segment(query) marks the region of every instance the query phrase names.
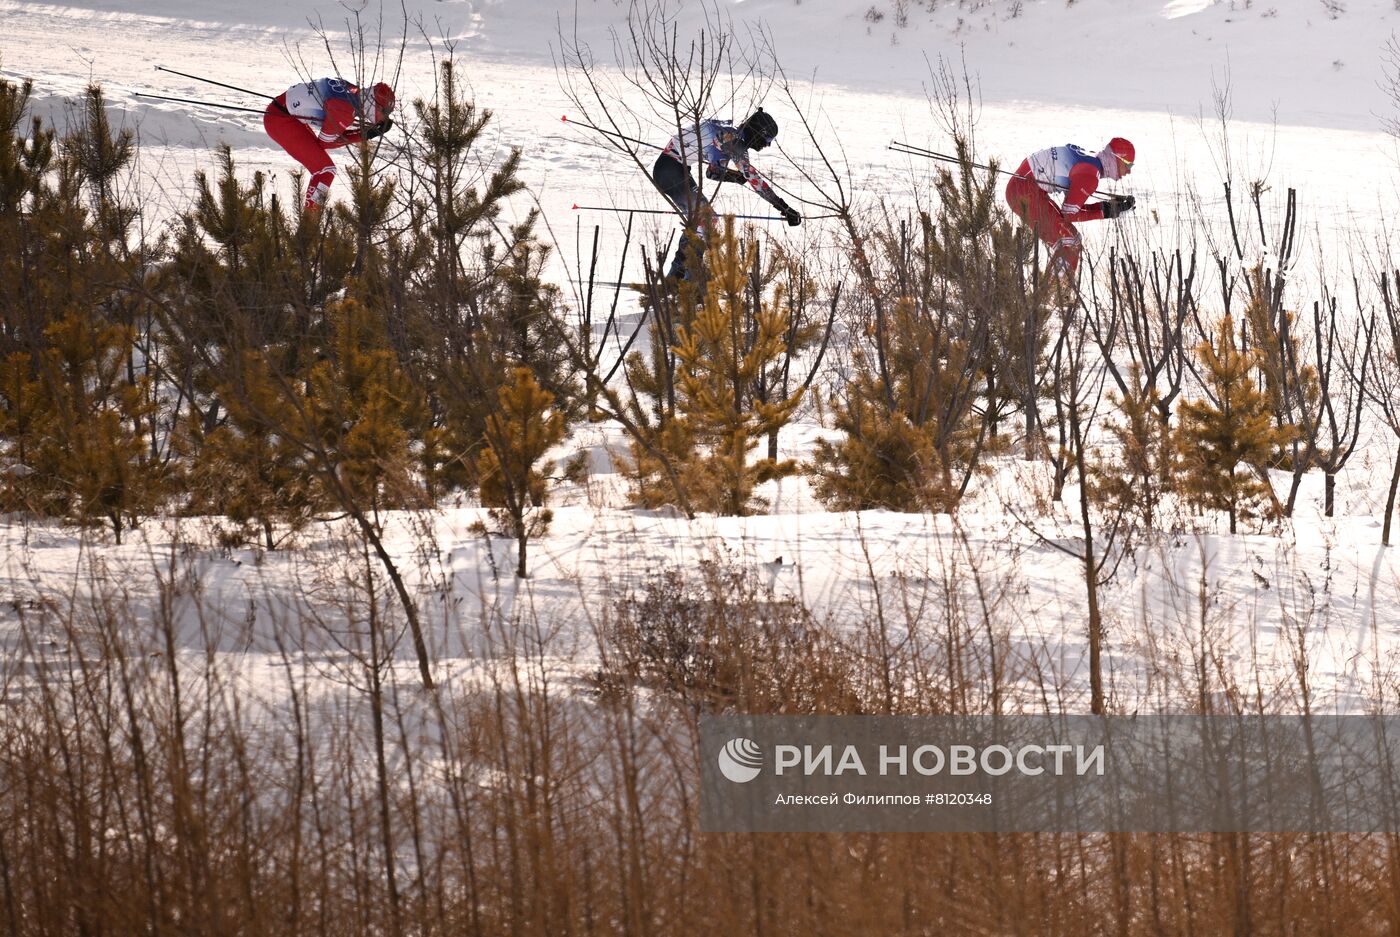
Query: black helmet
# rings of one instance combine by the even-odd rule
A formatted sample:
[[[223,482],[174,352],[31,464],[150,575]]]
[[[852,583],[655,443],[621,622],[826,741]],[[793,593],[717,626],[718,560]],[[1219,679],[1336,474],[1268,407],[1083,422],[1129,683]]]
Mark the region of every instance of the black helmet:
[[[778,134],[778,126],[775,120],[760,107],[740,126],[745,146],[751,149],[760,150],[771,144]]]

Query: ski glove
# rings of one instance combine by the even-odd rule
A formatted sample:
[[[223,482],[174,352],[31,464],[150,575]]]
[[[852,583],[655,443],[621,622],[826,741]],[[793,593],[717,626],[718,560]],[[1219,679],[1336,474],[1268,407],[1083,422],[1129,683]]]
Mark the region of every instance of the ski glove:
[[[772,202],[774,207],[784,219],[789,226],[797,226],[801,224],[802,218],[800,214],[789,206],[783,200],[779,199]]]
[[[741,171],[731,168],[720,168],[712,166],[706,173],[708,177],[722,183],[734,183],[741,184],[747,181],[745,176]]]
[[[1133,210],[1135,206],[1135,197],[1130,195],[1120,196],[1115,195],[1110,197],[1102,206],[1103,219],[1113,219]]]
[[[392,118],[386,118],[364,130],[362,140],[369,140],[382,135],[392,128],[393,124]]]

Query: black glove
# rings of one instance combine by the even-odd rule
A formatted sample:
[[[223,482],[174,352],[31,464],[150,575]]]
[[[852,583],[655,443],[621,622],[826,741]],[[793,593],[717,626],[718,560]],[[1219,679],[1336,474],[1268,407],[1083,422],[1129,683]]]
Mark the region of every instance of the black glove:
[[[362,139],[367,141],[382,135],[392,128],[393,122],[391,118],[385,117],[381,121],[366,128],[363,133]]]
[[[725,168],[718,167],[711,165],[706,171],[707,178],[723,183],[745,183],[746,179],[743,173],[736,169],[724,167]]]
[[[773,203],[775,207],[782,216],[789,226],[797,226],[801,224],[802,218],[800,214],[794,209],[788,206],[785,202],[779,200]]]
[[[1108,201],[1102,202],[1102,213],[1104,219],[1113,219],[1133,210],[1135,206],[1135,197],[1129,195],[1119,196],[1115,195],[1110,197]]]

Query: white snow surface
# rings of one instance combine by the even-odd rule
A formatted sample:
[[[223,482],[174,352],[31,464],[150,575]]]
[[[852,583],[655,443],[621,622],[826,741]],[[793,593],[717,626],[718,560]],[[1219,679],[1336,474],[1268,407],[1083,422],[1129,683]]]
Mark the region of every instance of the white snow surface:
[[[891,138],[945,149],[925,95],[931,61],[943,56],[975,77],[981,98],[977,135],[980,152],[1012,164],[1039,147],[1073,140],[1093,149],[1116,134],[1136,141],[1139,166],[1123,188],[1144,200],[1134,221],[1144,235],[1169,243],[1197,211],[1216,212],[1225,152],[1239,175],[1269,174],[1272,200],[1288,185],[1300,191],[1304,251],[1336,261],[1374,249],[1395,200],[1395,145],[1386,128],[1398,109],[1385,90],[1391,36],[1400,19],[1392,0],[1246,2],[1102,0],[896,4],[891,0],[720,0],[737,27],[766,29],[790,78],[801,81],[828,145],[842,154],[869,203],[928,173],[928,165],[885,151]],[[1086,684],[1083,592],[1077,563],[1039,540],[1007,512],[1044,480],[1037,469],[1008,457],[977,488],[960,517],[823,512],[802,479],[772,487],[773,512],[758,517],[684,519],[624,508],[610,454],[625,449],[616,431],[583,427],[558,454],[590,448],[599,470],[583,488],[562,488],[551,534],[534,546],[531,580],[511,578],[513,545],[469,532],[481,512],[468,505],[390,521],[391,541],[435,623],[429,641],[445,672],[483,652],[481,625],[527,606],[555,629],[549,641],[562,669],[587,669],[600,607],[664,568],[728,555],[843,622],[875,615],[877,583],[882,603],[929,588],[949,562],[991,577],[1016,648],[1064,677],[1072,706]],[[1109,589],[1109,668],[1120,699],[1147,693],[1155,662],[1200,642],[1202,630],[1224,626],[1240,672],[1286,684],[1291,644],[1300,634],[1314,656],[1313,684],[1341,708],[1361,708],[1389,668],[1400,636],[1400,561],[1378,544],[1390,443],[1373,438],[1342,473],[1337,518],[1319,516],[1321,476],[1306,479],[1297,518],[1266,534],[1181,535],[1140,552]],[[334,54],[345,56],[349,3],[104,0],[34,3],[0,0],[0,75],[34,79],[36,111],[58,118],[88,81],[100,81],[146,148],[145,183],[169,212],[186,203],[194,169],[211,169],[215,144],[230,143],[242,172],[271,169],[284,180],[291,162],[262,135],[259,119],[134,98],[136,91],[260,106],[260,100],[153,70],[156,64],[273,94],[303,77],[334,72],[314,24],[322,24]],[[523,146],[525,177],[562,244],[561,263],[573,263],[574,203],[662,207],[634,170],[558,120],[572,108],[559,86],[560,31],[583,40],[606,62],[627,5],[616,0],[556,4],[535,0],[410,0],[400,99],[431,87],[433,48],[454,42],[478,103],[495,110],[496,147]],[[151,598],[157,572],[174,563],[194,578],[185,651],[198,654],[210,640],[253,675],[278,665],[270,631],[313,605],[342,549],[333,528],[312,528],[297,551],[225,555],[188,543],[196,522],[151,521],[123,547],[12,517],[0,529],[0,620],[8,629],[36,600],[114,588]],[[803,456],[822,432],[810,415],[783,433],[783,455]],[[1228,151],[1213,118],[1215,89],[1229,85],[1232,111]],[[1037,523],[1050,537],[1073,538],[1076,528],[1063,513]],[[386,46],[398,42],[397,5],[385,5]],[[196,625],[195,605],[222,621],[215,637]],[[1091,251],[1115,235],[1106,226],[1084,232]],[[437,547],[420,563],[423,523],[430,524]],[[774,237],[820,237],[812,224]],[[698,22],[697,4],[686,4],[681,22]],[[366,22],[377,23],[382,8],[364,4]],[[1187,194],[1195,186],[1205,202],[1194,208]]]

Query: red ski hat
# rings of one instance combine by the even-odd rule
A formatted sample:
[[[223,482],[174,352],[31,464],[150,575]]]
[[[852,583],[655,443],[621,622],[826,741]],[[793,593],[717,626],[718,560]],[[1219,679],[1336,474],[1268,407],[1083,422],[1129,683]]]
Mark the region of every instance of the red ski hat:
[[[1131,168],[1135,159],[1135,149],[1132,143],[1126,139],[1119,137],[1115,137],[1109,141],[1105,149],[1111,152],[1129,168]]]
[[[386,116],[394,110],[396,98],[394,90],[388,83],[378,82],[372,89],[374,102],[380,119]]]

